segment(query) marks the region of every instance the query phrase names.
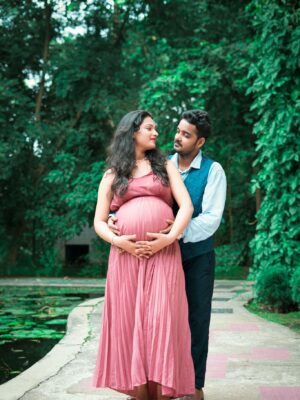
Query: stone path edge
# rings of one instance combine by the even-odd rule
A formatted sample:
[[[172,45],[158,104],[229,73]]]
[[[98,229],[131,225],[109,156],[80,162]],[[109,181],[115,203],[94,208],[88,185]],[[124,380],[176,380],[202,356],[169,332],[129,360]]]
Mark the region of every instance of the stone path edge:
[[[74,308],[68,316],[67,325],[67,330],[65,335],[42,359],[38,361],[29,368],[16,377],[1,385],[0,386],[0,400],[14,400],[21,399],[23,395],[58,373],[64,366],[73,360],[80,351],[83,345],[90,335],[89,316],[97,305],[104,301],[104,297],[85,301]]]

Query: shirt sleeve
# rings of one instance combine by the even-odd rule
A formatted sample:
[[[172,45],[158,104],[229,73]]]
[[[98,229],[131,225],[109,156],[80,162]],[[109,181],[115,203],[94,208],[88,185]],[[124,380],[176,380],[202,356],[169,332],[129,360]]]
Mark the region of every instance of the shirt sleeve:
[[[202,241],[213,235],[220,225],[225,204],[226,196],[226,178],[225,173],[220,163],[214,162],[211,167],[208,176],[207,184],[204,193],[202,203],[202,212],[191,220],[188,226],[183,233],[183,243]]]

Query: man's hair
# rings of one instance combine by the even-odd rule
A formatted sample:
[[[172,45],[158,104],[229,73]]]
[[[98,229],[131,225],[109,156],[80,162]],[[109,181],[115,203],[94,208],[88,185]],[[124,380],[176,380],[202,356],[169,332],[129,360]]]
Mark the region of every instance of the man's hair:
[[[197,109],[193,110],[190,110],[186,111],[182,114],[181,118],[184,119],[191,124],[196,126],[197,134],[198,138],[203,137],[207,138],[210,136],[211,132],[211,124],[210,119],[208,113],[204,110]]]

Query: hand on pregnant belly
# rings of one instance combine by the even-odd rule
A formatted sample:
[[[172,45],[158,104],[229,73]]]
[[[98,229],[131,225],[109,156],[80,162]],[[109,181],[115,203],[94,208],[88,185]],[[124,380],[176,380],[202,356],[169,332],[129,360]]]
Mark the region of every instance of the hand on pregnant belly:
[[[136,253],[138,254],[142,254],[146,252],[151,255],[156,253],[166,247],[173,243],[174,240],[167,234],[157,233],[147,233],[148,238],[149,236],[149,241],[140,241],[136,242],[137,248],[138,249]]]
[[[115,237],[114,241],[114,245],[115,245],[119,248],[135,256],[137,256],[136,251],[137,247],[136,242],[136,235],[134,234],[132,235],[123,235]]]
[[[121,206],[117,213],[118,225],[121,235],[136,235],[136,246],[137,250],[136,255],[141,255],[148,256],[153,254],[172,243],[172,241],[167,234],[158,233],[162,230],[166,228],[166,219],[172,219],[174,218],[172,210],[170,206],[160,198],[152,196],[136,197],[128,201]]]

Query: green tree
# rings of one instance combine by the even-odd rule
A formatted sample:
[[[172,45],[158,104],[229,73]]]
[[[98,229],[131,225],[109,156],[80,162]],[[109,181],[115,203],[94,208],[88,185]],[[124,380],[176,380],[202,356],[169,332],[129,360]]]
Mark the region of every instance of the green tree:
[[[255,208],[255,199],[250,191],[249,182],[253,172],[251,164],[254,158],[254,138],[251,132],[252,117],[250,111],[251,98],[245,94],[248,87],[247,75],[250,59],[249,49],[253,36],[253,30],[245,10],[245,2],[169,1],[150,1],[148,5],[147,17],[131,31],[128,32],[128,43],[133,49],[125,59],[129,68],[139,62],[139,78],[143,85],[140,94],[141,106],[152,111],[158,122],[160,134],[160,144],[167,150],[171,151],[174,135],[180,114],[186,109],[195,108],[204,108],[208,110],[213,122],[213,134],[205,146],[204,151],[224,166],[228,180],[227,204],[224,216],[225,221],[218,233],[218,243],[244,241],[247,254],[248,250],[247,244],[253,233],[253,226],[249,223],[254,220]]]
[[[250,111],[250,105],[258,100],[260,94],[254,90],[247,96],[249,63],[253,65],[250,79],[255,87],[255,69],[258,64],[263,68],[258,37],[254,42],[254,29],[258,29],[250,20],[258,21],[255,15],[262,12],[260,8],[245,12],[245,1],[169,0],[125,0],[112,2],[100,0],[72,0],[60,2],[54,0],[6,2],[0,0],[1,35],[0,44],[4,51],[0,61],[0,152],[1,258],[5,266],[29,263],[39,272],[45,263],[56,264],[55,245],[57,238],[68,239],[78,233],[85,224],[92,224],[98,184],[103,171],[106,149],[117,122],[126,112],[141,106],[150,110],[159,124],[160,144],[165,151],[170,151],[179,116],[184,109],[205,107],[213,119],[213,135],[205,147],[205,152],[224,166],[228,180],[228,193],[224,221],[218,232],[217,244],[243,243],[247,258],[247,243],[253,235],[253,222],[260,195],[265,196],[265,190],[257,186],[256,197],[250,192],[250,181],[255,171],[260,171],[260,161],[252,168],[255,152],[253,125],[256,121],[257,107]],[[288,82],[283,82],[282,93],[290,88]]]
[[[129,72],[123,71],[121,59],[123,40],[123,32],[130,18],[129,7],[96,0],[92,3],[74,1],[62,4],[55,1],[29,2],[25,1],[14,3],[1,2],[1,48],[5,49],[1,62],[0,104],[1,120],[1,197],[1,258],[6,267],[30,261],[35,268],[40,268],[45,262],[45,254],[55,263],[55,243],[58,237],[67,239],[79,233],[85,223],[91,223],[98,185],[102,172],[102,161],[105,156],[105,149],[111,135],[115,122],[127,107],[136,108],[138,100],[130,86]],[[74,209],[74,185],[79,182],[82,190],[80,204]],[[87,211],[85,193],[90,194],[90,204]],[[79,27],[81,33],[76,35],[68,32]],[[87,172],[91,174],[90,179],[85,179]]]

